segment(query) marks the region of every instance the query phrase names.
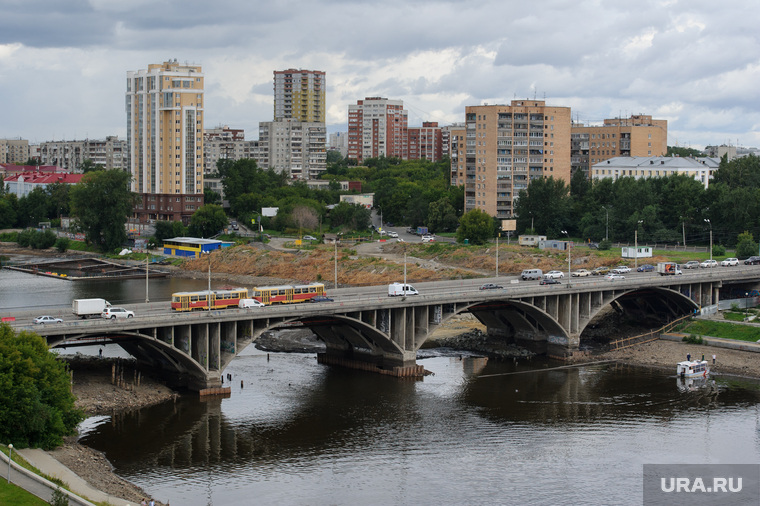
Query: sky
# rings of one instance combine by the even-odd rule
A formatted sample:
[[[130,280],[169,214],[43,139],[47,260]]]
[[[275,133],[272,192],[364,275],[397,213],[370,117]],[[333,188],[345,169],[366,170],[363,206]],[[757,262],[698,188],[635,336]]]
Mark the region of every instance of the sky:
[[[641,114],[668,120],[668,144],[700,149],[707,145],[724,144],[760,147],[760,9],[755,0],[639,0],[631,2],[600,0],[369,1],[365,0],[224,0],[0,0],[0,138],[22,138],[34,143],[56,140],[102,139],[111,134],[126,138],[126,73],[172,59],[202,66],[205,79],[205,128],[225,126],[244,129],[248,140],[258,139],[258,122],[273,120],[273,71],[293,68],[326,71],[327,132],[347,131],[347,107],[366,97],[377,96],[403,101],[412,127],[436,120],[441,126],[464,121],[465,105],[508,104],[513,100],[538,98],[553,106],[570,106],[574,121],[596,125],[604,119]]]

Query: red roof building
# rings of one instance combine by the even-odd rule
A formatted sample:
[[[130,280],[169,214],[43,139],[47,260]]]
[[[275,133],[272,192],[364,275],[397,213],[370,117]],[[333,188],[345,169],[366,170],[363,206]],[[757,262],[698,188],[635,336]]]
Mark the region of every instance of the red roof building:
[[[13,193],[19,198],[23,197],[27,195],[36,188],[46,188],[48,185],[56,183],[71,184],[78,184],[81,180],[84,174],[77,174],[50,172],[41,172],[25,172],[8,175],[4,177],[3,183],[9,193]]]

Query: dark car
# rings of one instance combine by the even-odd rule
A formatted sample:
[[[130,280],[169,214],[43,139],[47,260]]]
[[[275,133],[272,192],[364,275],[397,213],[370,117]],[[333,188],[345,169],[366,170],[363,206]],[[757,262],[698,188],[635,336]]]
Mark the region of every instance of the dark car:
[[[310,299],[310,301],[315,303],[320,302],[334,302],[334,299],[326,296],[323,296],[319,295],[321,296],[316,296]]]
[[[750,257],[745,260],[744,259],[744,264],[747,265],[760,265],[760,256],[750,256]]]
[[[561,283],[562,282],[555,278],[548,278],[546,277],[541,279],[539,283],[540,285],[561,284]]]
[[[638,272],[652,272],[656,269],[653,265],[649,264],[644,264],[646,265],[639,266],[637,269]]]
[[[486,283],[482,285],[481,285],[479,289],[482,290],[501,289],[505,288],[503,286],[492,283]]]

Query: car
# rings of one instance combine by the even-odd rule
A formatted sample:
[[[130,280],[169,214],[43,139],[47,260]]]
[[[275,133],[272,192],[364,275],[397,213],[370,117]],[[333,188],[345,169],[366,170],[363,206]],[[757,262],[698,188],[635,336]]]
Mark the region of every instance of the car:
[[[571,276],[574,277],[586,277],[591,275],[591,272],[586,269],[578,269],[574,271],[572,271]]]
[[[430,242],[434,242],[435,240],[435,238],[433,236],[429,235],[423,235],[421,239],[424,243]]]
[[[623,265],[622,265],[612,268],[610,272],[616,274],[625,274],[630,272],[631,268],[627,266]]]
[[[482,285],[481,285],[479,289],[482,290],[502,289],[504,288],[503,286],[492,283],[486,283]]]
[[[37,317],[32,321],[36,324],[57,323],[61,323],[64,321],[60,318],[58,318],[50,316],[45,315]]]
[[[592,242],[588,243],[588,248],[591,249],[597,249],[599,248],[599,244],[595,242]]]
[[[398,238],[398,233],[394,231],[388,231],[387,233],[388,237],[393,238]]]
[[[265,307],[265,304],[256,299],[243,298],[239,300],[238,307],[244,309],[252,308]]]
[[[702,268],[714,268],[718,266],[718,262],[717,261],[712,259],[709,259],[704,261],[700,264],[701,269]]]
[[[596,268],[591,271],[592,275],[604,275],[609,273],[610,272],[610,268],[606,266],[601,266]]]
[[[306,235],[301,239],[309,241],[315,241],[318,239],[315,237],[310,235]]]
[[[654,265],[649,264],[645,264],[640,266],[636,269],[637,271],[638,272],[653,272],[655,269]]]
[[[747,265],[756,265],[760,264],[760,256],[750,256],[750,257],[745,260],[744,259],[744,264]]]
[[[552,270],[544,274],[544,278],[560,279],[564,278],[564,273],[561,271],[556,270]]]
[[[689,261],[682,266],[683,269],[698,269],[700,266],[700,262],[696,260],[691,260],[693,261]]]
[[[560,283],[562,282],[555,278],[545,277],[540,280],[539,285],[562,284]]]
[[[236,221],[232,221],[231,224],[231,228],[238,231],[239,227]]]
[[[619,280],[625,279],[625,276],[621,274],[610,272],[605,277],[605,279],[610,281]]]
[[[319,295],[310,299],[310,302],[316,303],[321,302],[334,302],[334,299],[323,295]]]
[[[732,257],[728,258],[727,258],[720,262],[721,267],[722,266],[738,266],[739,262],[737,258]]]
[[[109,307],[104,309],[101,313],[101,317],[106,319],[129,318],[134,317],[134,312],[121,307]]]

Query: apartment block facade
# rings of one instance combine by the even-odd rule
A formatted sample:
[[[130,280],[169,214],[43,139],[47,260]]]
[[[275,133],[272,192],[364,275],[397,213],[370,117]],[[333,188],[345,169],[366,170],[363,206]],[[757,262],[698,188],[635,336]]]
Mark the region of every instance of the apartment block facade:
[[[274,121],[278,121],[291,119],[303,122],[325,122],[325,102],[326,76],[325,71],[288,69],[281,71],[274,71]]]
[[[292,120],[281,120],[283,121],[259,122],[259,151],[267,155],[257,160],[260,167],[288,173],[291,179],[299,179],[303,180],[318,179],[326,170],[326,143],[327,135],[324,122],[304,122]]]
[[[543,100],[513,100],[510,105],[466,106],[465,159],[465,212],[475,209],[480,209],[492,216],[500,218],[511,218],[514,212],[514,203],[520,190],[526,189],[531,179],[550,176],[570,183],[571,167],[571,112],[569,107],[547,106]]]
[[[423,122],[422,127],[407,127],[407,139],[408,152],[407,156],[409,160],[424,159],[433,162],[437,162],[441,160],[443,155],[443,133],[437,122]]]
[[[19,164],[25,164],[30,158],[29,140],[21,139],[0,139],[0,163]]]
[[[460,186],[465,184],[466,156],[466,128],[464,123],[447,126],[443,129],[446,133],[445,137],[447,140],[447,154],[449,155],[451,164],[451,177],[450,181],[452,186]]]
[[[590,126],[574,124],[571,131],[572,143],[572,171],[581,170],[590,177],[589,167],[613,157],[634,157],[665,156],[667,152],[667,120],[654,120],[651,115],[633,115],[628,118],[621,118],[605,119],[602,125]]]
[[[217,173],[217,162],[221,159],[227,159],[233,161],[248,158],[254,158],[255,146],[259,143],[256,141],[245,141],[245,131],[242,129],[232,129],[227,126],[220,126],[220,127],[204,130],[203,135],[204,140],[203,149],[204,147],[203,169],[204,179],[210,175]]]
[[[127,84],[126,97],[128,169],[132,176],[131,190],[141,197],[135,208],[134,218],[141,222],[157,220],[181,221],[186,224],[194,212],[203,205],[203,148],[204,77],[201,66],[179,63],[176,59],[157,64],[150,64],[147,69],[127,72]]]
[[[403,101],[377,97],[368,97],[363,100],[358,100],[356,104],[349,105],[348,112],[348,157],[357,160],[361,164],[365,159],[383,156],[408,159],[408,113],[403,107]]]

